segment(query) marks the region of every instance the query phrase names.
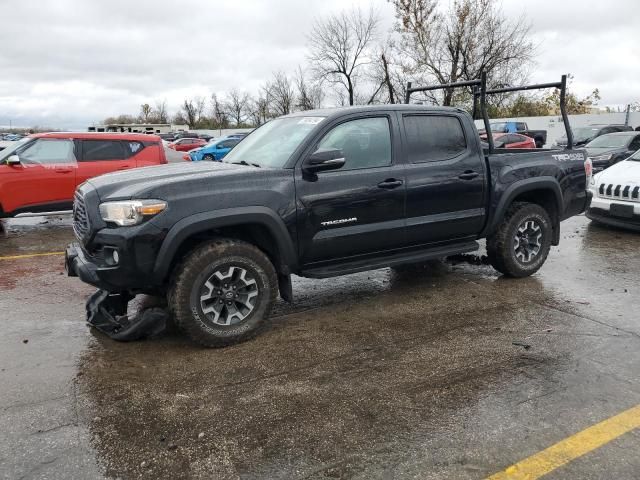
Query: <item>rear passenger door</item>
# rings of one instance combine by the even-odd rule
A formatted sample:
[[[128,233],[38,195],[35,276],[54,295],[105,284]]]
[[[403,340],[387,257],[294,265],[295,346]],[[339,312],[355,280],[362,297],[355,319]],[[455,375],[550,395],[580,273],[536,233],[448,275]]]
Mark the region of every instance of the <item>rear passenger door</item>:
[[[82,154],[78,164],[77,183],[78,185],[90,178],[115,171],[128,169],[136,166],[135,158],[127,154],[123,142],[116,140],[104,140],[82,139]]]
[[[454,114],[418,114],[408,113],[402,115],[404,138],[404,154],[407,167],[406,177],[407,189],[406,211],[407,237],[409,245],[417,245],[453,241],[467,237],[474,237],[482,230],[485,220],[485,185],[486,179],[484,156],[477,145],[475,129],[462,123],[461,119]]]

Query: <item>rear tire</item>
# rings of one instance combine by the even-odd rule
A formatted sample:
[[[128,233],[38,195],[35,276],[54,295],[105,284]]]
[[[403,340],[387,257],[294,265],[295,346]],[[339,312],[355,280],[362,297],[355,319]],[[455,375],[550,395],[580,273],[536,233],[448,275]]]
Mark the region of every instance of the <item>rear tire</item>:
[[[199,247],[189,254],[176,269],[168,297],[169,305],[177,324],[196,342],[208,347],[222,347],[244,341],[256,335],[266,324],[268,316],[277,295],[278,287],[276,271],[266,255],[255,246],[242,241],[229,239],[219,239]]]
[[[203,156],[203,160],[206,161],[215,161],[215,157],[211,154],[206,154]]]
[[[509,207],[502,222],[498,227],[494,234],[487,238],[487,253],[490,264],[497,270],[507,276],[519,278],[532,275],[544,264],[550,250],[553,230],[550,217],[546,210],[539,205],[525,202],[515,202]]]

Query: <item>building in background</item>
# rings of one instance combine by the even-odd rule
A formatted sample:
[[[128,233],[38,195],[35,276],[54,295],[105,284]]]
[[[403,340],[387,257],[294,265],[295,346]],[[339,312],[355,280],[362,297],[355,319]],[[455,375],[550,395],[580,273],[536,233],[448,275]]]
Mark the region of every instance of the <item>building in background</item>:
[[[104,125],[96,125],[87,127],[89,132],[97,132],[142,133],[154,134],[163,133],[170,133],[175,132],[188,131],[189,129],[188,125],[166,124],[108,124]]]

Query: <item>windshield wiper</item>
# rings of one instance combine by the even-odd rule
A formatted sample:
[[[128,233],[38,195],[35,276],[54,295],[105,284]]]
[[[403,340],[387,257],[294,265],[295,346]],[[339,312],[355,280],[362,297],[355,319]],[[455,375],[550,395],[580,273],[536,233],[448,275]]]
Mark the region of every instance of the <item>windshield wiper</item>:
[[[259,164],[246,162],[245,160],[240,160],[242,161],[232,162],[230,163],[234,164],[238,164],[248,166],[253,166],[258,168],[262,167]]]

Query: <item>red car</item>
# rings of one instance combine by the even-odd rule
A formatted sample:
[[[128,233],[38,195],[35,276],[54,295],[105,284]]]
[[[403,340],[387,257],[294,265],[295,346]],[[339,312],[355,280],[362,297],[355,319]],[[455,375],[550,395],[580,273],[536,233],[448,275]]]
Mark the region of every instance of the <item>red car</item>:
[[[493,135],[495,148],[518,149],[536,149],[536,144],[533,138],[517,133],[494,133]],[[486,135],[481,135],[481,139],[486,143],[487,136]]]
[[[201,147],[207,144],[206,140],[199,138],[181,138],[172,143],[168,143],[168,148],[178,151],[189,151],[193,149]]]
[[[167,163],[161,138],[153,135],[124,133],[55,133],[34,134],[0,152],[0,217],[10,217],[22,213],[32,213],[68,210],[72,207],[73,196],[77,186],[92,177],[115,171]]]

